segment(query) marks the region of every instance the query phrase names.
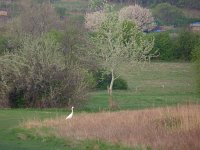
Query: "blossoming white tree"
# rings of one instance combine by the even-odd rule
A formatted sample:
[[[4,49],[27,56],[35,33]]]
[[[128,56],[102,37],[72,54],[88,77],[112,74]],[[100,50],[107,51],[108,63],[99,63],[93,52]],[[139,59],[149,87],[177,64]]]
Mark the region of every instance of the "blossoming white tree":
[[[122,8],[119,12],[119,19],[122,20],[130,20],[136,23],[137,26],[143,31],[148,31],[152,29],[155,24],[154,19],[150,10],[146,8],[144,8],[136,4],[137,5],[131,5],[127,7]]]

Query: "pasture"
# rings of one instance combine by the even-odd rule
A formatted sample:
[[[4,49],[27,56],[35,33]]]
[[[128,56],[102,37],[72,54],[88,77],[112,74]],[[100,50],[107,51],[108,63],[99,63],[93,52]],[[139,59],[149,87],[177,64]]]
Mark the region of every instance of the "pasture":
[[[196,90],[196,86],[194,78],[195,74],[191,63],[153,63],[147,65],[138,71],[130,69],[127,65],[122,71],[122,77],[128,81],[129,87],[128,91],[114,91],[113,100],[119,104],[120,108],[112,113],[108,109],[108,100],[107,91],[92,91],[88,100],[84,106],[80,108],[75,108],[75,114],[72,120],[65,121],[66,114],[69,114],[70,109],[2,109],[0,111],[0,149],[4,150],[25,149],[36,149],[40,150],[51,149],[65,149],[80,150],[89,149],[93,150],[116,149],[132,149],[141,150],[158,148],[165,149],[182,149],[183,147],[192,148],[199,148],[198,142],[200,138],[199,135],[200,123],[199,112],[199,99]],[[182,145],[177,143],[183,143]],[[177,139],[174,141],[170,140]]]
[[[138,109],[160,107],[170,106],[179,104],[194,103],[200,103],[199,98],[196,92],[196,88],[195,73],[193,69],[194,66],[190,63],[170,63],[162,62],[156,63],[146,64],[142,69],[136,68],[131,68],[128,66],[123,67],[121,71],[122,78],[124,78],[128,83],[129,89],[126,91],[113,91],[113,100],[117,102],[121,110],[122,109]],[[85,107],[86,110],[97,111],[106,109],[108,105],[108,100],[107,91],[93,91],[89,100]]]
[[[67,139],[60,138],[52,134],[51,135],[52,128],[43,128],[41,132],[37,130],[33,129],[27,129],[22,126],[22,125],[26,124],[27,120],[39,120],[41,121],[46,119],[63,118],[64,118],[65,121],[66,110],[43,110],[23,109],[1,109],[0,112],[0,149],[3,150],[36,150],[34,149],[43,150],[91,150],[95,149],[96,146],[97,148],[102,150],[106,149],[110,150],[114,149],[119,150],[126,150],[130,149],[120,145],[120,146],[101,141],[95,140],[86,140],[82,141]]]

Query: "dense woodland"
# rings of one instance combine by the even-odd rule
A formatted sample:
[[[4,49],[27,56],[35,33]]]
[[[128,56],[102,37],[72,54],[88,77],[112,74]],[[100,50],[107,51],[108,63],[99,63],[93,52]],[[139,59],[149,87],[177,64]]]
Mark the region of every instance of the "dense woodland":
[[[100,46],[97,41],[101,41],[102,45],[106,46],[105,40],[107,40],[106,36],[107,32],[106,27],[110,29],[115,29],[115,26],[107,21],[99,27],[97,24],[98,31],[88,29],[85,25],[85,18],[84,16],[87,12],[95,14],[97,9],[97,14],[99,18],[104,18],[104,14],[101,13],[102,3],[97,0],[90,0],[89,4],[94,4],[95,7],[88,7],[88,0],[83,2],[87,4],[84,8],[77,10],[69,10],[63,6],[58,5],[61,0],[32,0],[26,1],[22,0],[16,1],[15,0],[8,2],[0,0],[0,10],[7,11],[8,15],[4,16],[0,16],[0,95],[0,106],[5,107],[60,107],[72,105],[72,104],[81,106],[87,98],[87,92],[97,88],[106,89],[113,77],[117,75],[104,67],[98,58],[91,56],[91,50],[98,49]],[[124,3],[124,6],[138,4],[149,9],[144,10],[148,13],[152,13],[152,17],[151,21],[140,26],[140,22],[131,23],[128,21],[121,24],[117,22],[117,28],[122,28],[123,33],[112,31],[115,35],[110,39],[115,38],[120,43],[114,43],[114,47],[122,48],[128,51],[126,60],[130,59],[132,54],[129,49],[134,44],[130,43],[132,38],[137,38],[144,41],[149,44],[145,47],[140,46],[141,41],[137,43],[137,47],[142,53],[145,48],[147,54],[156,54],[148,57],[148,61],[185,61],[189,62],[194,61],[199,64],[200,42],[200,34],[191,31],[189,27],[190,23],[200,20],[200,17],[191,17],[185,14],[182,8],[193,9],[199,9],[200,5],[200,0],[176,0],[178,1],[167,0],[110,0],[116,7],[112,8],[115,12],[123,7],[118,3]],[[127,82],[119,77],[113,85],[113,89],[128,89]],[[153,27],[158,27],[160,26],[166,26],[173,27],[168,30],[163,32],[154,32]],[[115,14],[109,16],[113,22],[118,20]],[[146,56],[142,56],[138,59],[146,60]],[[128,8],[124,11],[123,15],[126,15]],[[95,29],[95,25],[89,26]],[[105,8],[110,11],[111,7]],[[198,65],[196,70],[200,70]],[[133,36],[136,32],[137,37]],[[77,15],[75,18],[73,14]],[[133,32],[134,34],[128,34]],[[93,41],[91,42],[91,36]],[[98,57],[103,58],[103,56]]]

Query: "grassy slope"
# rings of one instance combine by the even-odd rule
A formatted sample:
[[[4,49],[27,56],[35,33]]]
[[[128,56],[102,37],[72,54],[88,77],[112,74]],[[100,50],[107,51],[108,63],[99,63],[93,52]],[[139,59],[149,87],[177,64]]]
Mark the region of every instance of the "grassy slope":
[[[155,107],[172,105],[181,104],[189,102],[200,102],[198,96],[196,92],[196,87],[194,79],[194,73],[192,64],[188,63],[152,63],[151,65],[147,64],[141,71],[137,71],[134,68],[124,67],[122,71],[122,77],[128,81],[129,89],[128,91],[114,91],[113,95],[114,99],[119,105],[121,109],[139,109],[149,107]],[[106,91],[91,92],[91,97],[87,104],[86,109],[94,111],[100,109],[106,109],[108,104],[108,97]]]

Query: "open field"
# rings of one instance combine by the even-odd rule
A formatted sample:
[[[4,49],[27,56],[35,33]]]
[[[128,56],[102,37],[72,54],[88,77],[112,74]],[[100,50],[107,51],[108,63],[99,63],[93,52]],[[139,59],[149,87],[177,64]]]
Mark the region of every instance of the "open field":
[[[0,109],[0,150],[56,150],[93,150],[97,147],[97,150],[129,150],[131,149],[124,146],[119,145],[115,145],[105,142],[97,140],[71,141],[66,139],[62,139],[48,133],[50,132],[47,131],[51,131],[51,129],[45,128],[43,128],[41,133],[47,132],[41,136],[38,136],[36,130],[25,129],[19,124],[23,124],[28,120],[42,120],[50,118],[50,119],[57,118],[61,118],[61,117],[65,118],[67,111],[62,109],[62,110],[47,110],[25,109]],[[138,150],[140,149],[135,149]]]
[[[64,0],[57,2],[53,5],[56,7],[61,7],[66,9],[65,15],[67,18],[68,19],[72,21],[84,22],[84,15],[86,11],[88,8],[88,1],[86,0]]]
[[[122,78],[127,79],[129,88],[127,91],[113,91],[113,98],[119,105],[120,109],[140,109],[150,107],[155,107],[175,105],[179,104],[192,103],[199,103],[200,101],[198,94],[196,93],[196,89],[195,74],[193,68],[193,64],[189,63],[169,63],[161,62],[155,63],[148,64],[140,70],[134,68],[132,69],[126,66],[122,69]],[[107,109],[108,104],[108,100],[107,91],[96,91],[91,93],[91,96],[85,108],[87,110],[95,111]]]
[[[114,91],[113,99],[119,104],[121,110],[125,111],[111,112],[87,113],[81,112],[75,108],[75,115],[72,121],[67,123],[65,119],[66,113],[66,109],[51,109],[47,110],[25,109],[4,109],[0,110],[0,149],[5,150],[26,149],[30,150],[34,149],[43,150],[48,149],[52,150],[56,149],[85,150],[91,149],[102,150],[118,150],[131,149],[142,150],[155,148],[168,149],[199,149],[200,121],[199,105],[191,105],[194,104],[199,104],[200,100],[196,91],[196,84],[194,78],[195,74],[191,63],[152,63],[145,66],[142,70],[138,71],[131,69],[126,65],[121,72],[123,72],[122,77],[128,81],[129,87],[128,91]],[[93,112],[96,111],[108,110],[108,97],[106,91],[96,91],[90,93],[91,96],[86,105],[80,110]],[[179,106],[172,108],[168,106]],[[187,103],[192,104],[184,106]]]
[[[195,150],[200,149],[200,143],[199,145],[200,137],[200,105],[190,105],[186,106],[167,108],[148,109],[137,111],[130,111],[108,112],[95,113],[91,114],[84,113],[77,115],[71,120],[65,120],[64,117],[60,118],[43,120],[31,120],[26,122],[21,125],[28,129],[34,129],[39,136],[44,136],[46,133],[43,128],[51,128],[51,132],[48,133],[60,138],[76,140],[92,139],[108,141],[114,143],[119,143],[133,147],[139,146],[144,149],[149,148],[167,150],[188,150],[190,149]]]

